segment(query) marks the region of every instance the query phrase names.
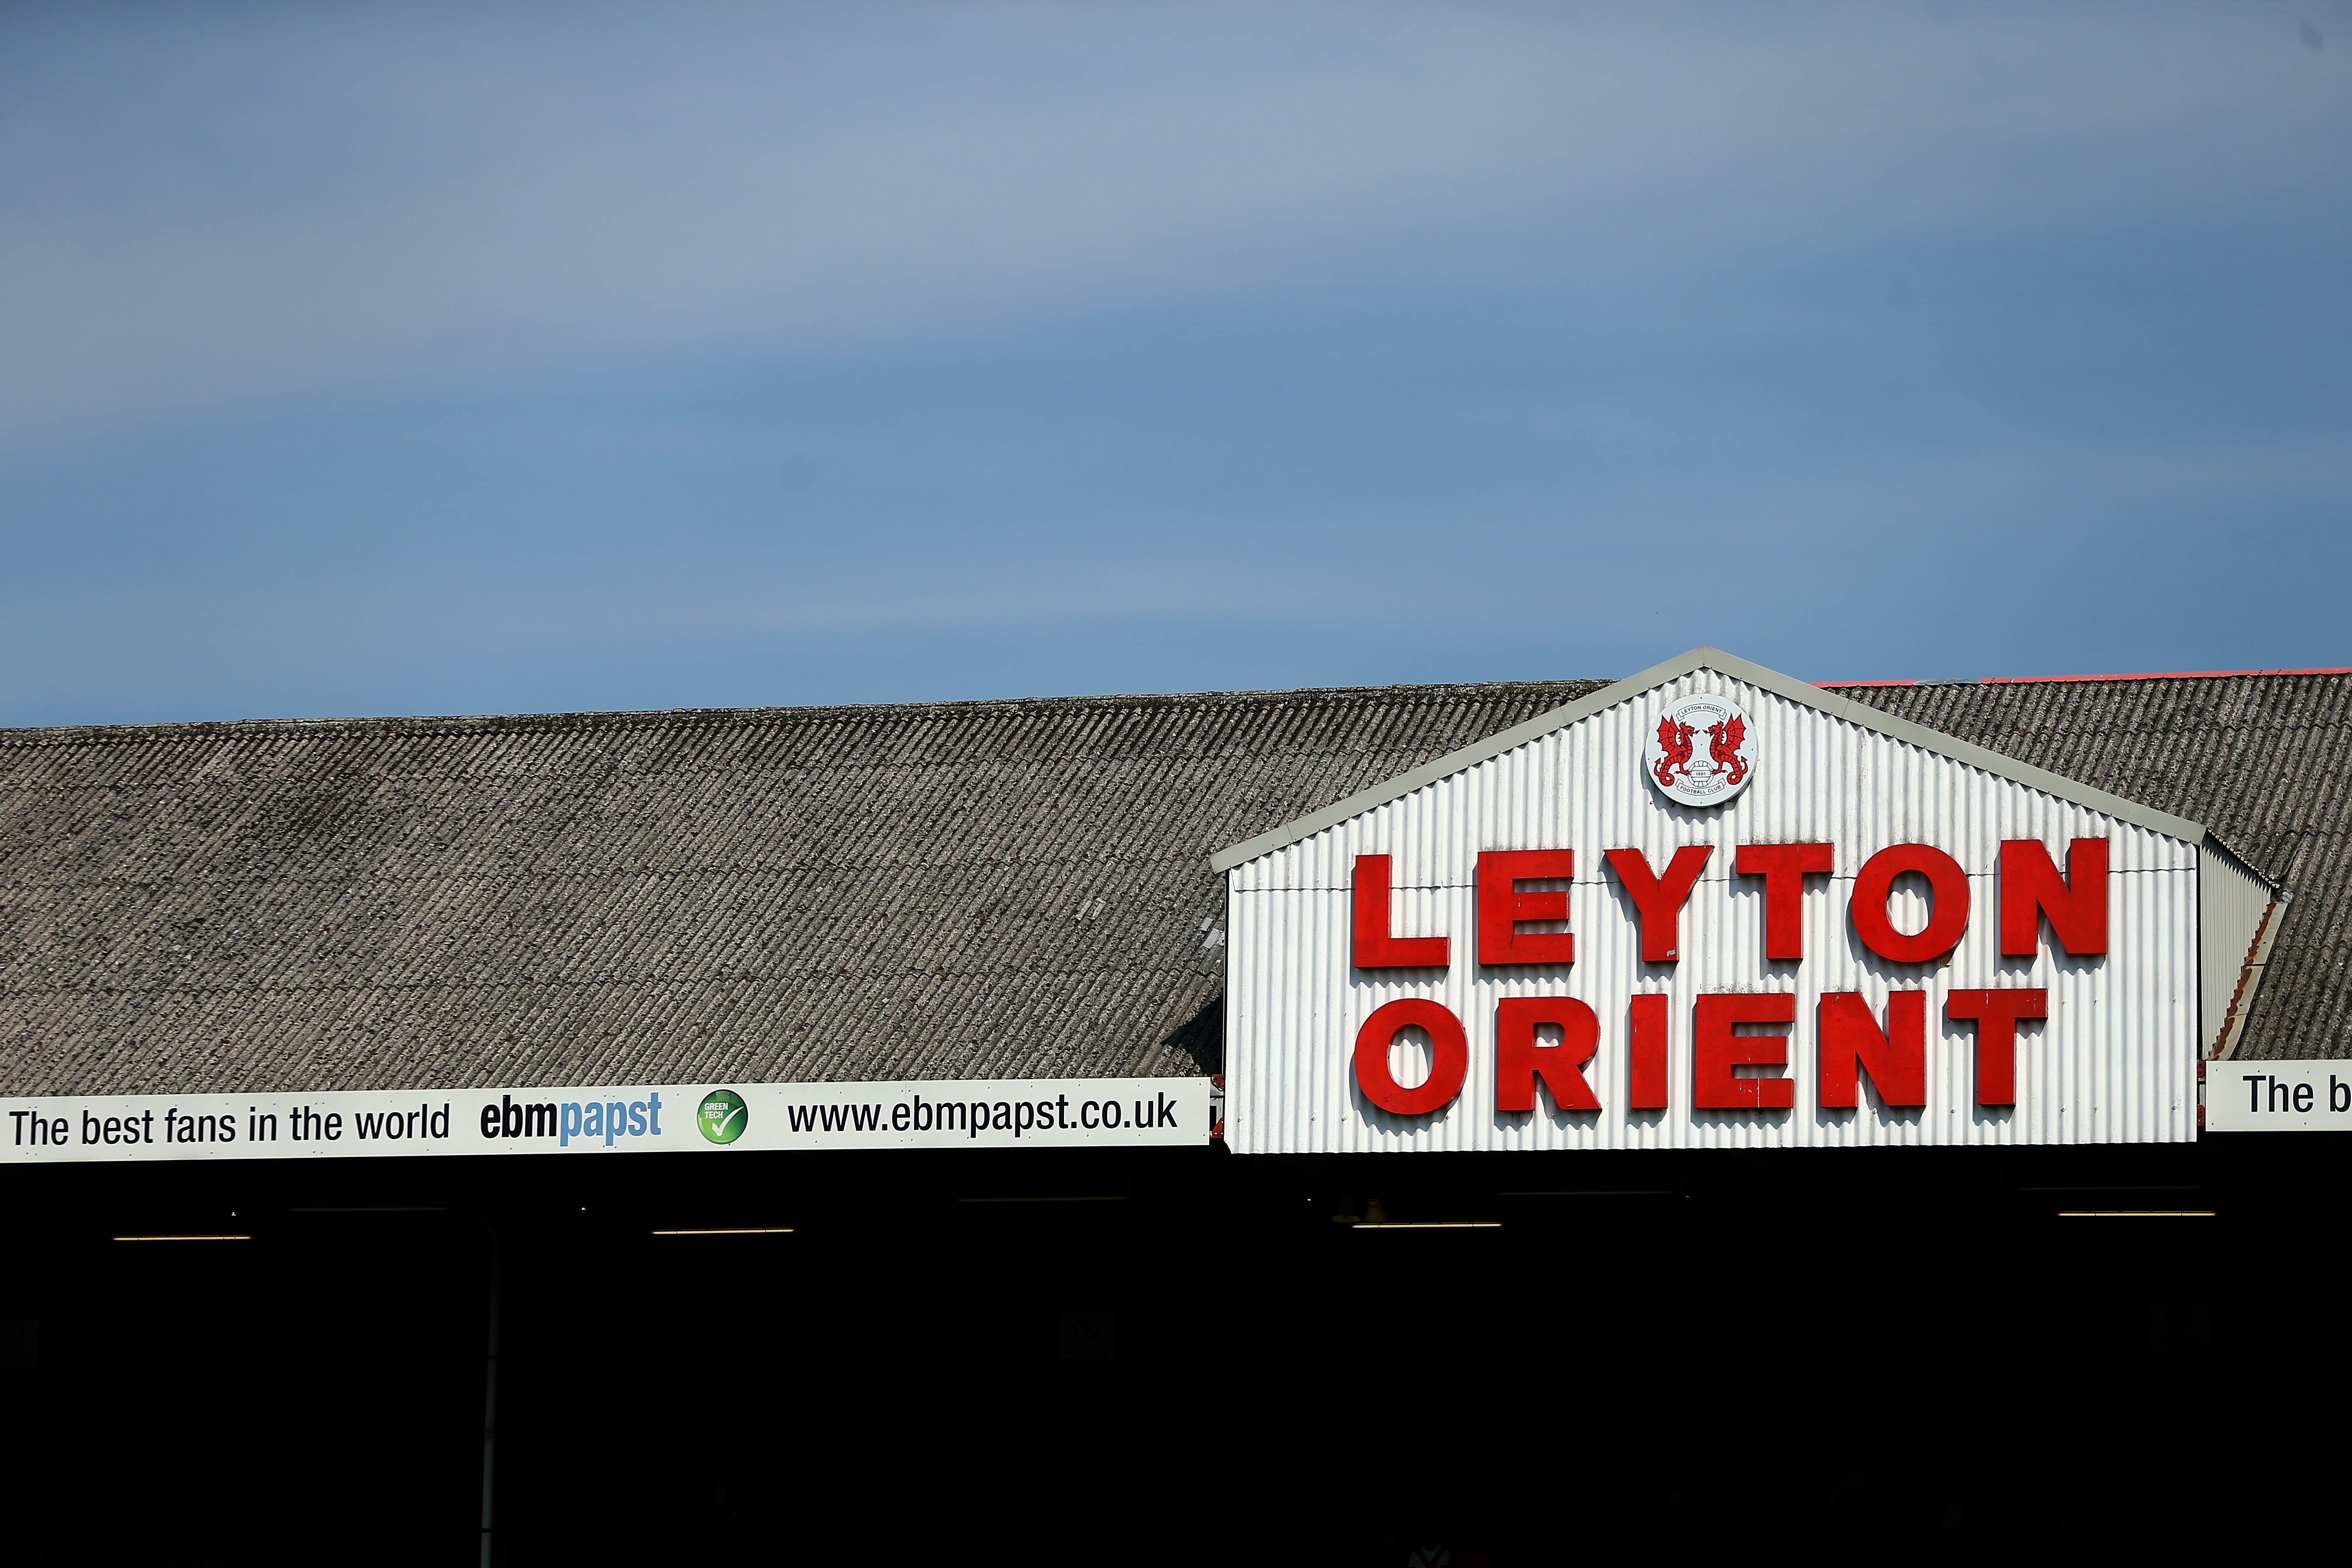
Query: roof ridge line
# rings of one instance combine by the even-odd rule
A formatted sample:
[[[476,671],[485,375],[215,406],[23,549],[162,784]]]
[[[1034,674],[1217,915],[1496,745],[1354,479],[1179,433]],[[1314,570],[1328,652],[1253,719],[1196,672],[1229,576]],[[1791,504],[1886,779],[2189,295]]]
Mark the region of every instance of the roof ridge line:
[[[1972,678],[1950,679],[1877,679],[1812,682],[1820,689],[2087,682],[2232,678],[2352,675],[2352,667],[2295,668]]]
[[[770,706],[462,714],[406,714],[163,721],[84,724],[0,726],[0,748],[236,735],[353,733],[383,734],[557,732],[814,720],[829,716],[852,721],[887,716],[915,717],[928,711],[949,717],[982,712],[1031,712],[1056,707],[1108,710],[1126,705],[1207,705],[1222,702],[1332,704],[1382,692],[1423,694],[1428,698],[1513,689],[1609,684],[1600,678],[1564,678],[1151,693],[1108,693]]]

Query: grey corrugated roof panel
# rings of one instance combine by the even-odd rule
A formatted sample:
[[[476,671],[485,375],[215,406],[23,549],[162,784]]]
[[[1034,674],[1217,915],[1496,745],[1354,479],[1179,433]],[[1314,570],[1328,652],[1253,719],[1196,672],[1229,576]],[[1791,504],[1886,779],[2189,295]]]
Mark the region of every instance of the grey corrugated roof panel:
[[[1206,941],[1225,912],[1210,854],[1602,689],[1582,681],[838,709],[226,724],[0,732],[0,1092],[103,1092],[620,1082],[1198,1073],[1217,1063],[1224,952]],[[2352,680],[2245,676],[2179,683],[1864,689],[1848,697],[2165,811],[2194,816],[2296,896],[2240,1048],[2247,1056],[2352,1051],[2344,996],[2346,781]]]
[[[0,1091],[36,1092],[563,1083],[701,1077],[782,1079],[1201,1072],[1214,1059],[1223,954],[1204,942],[1223,904],[1204,860],[1214,845],[1415,763],[1582,688],[1541,684],[638,714],[239,723],[0,732]]]

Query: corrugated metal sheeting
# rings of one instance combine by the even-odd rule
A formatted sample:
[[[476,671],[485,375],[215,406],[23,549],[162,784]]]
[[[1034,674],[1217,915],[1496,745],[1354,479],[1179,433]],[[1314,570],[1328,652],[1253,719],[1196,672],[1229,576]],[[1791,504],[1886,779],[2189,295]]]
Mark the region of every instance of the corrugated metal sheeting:
[[[1231,874],[1228,1136],[1241,1151],[1824,1146],[2175,1140],[2193,1135],[2198,1043],[2198,847],[2108,816],[1704,669],[1236,868]],[[2059,852],[2075,837],[2109,838],[2112,879],[2111,951],[2103,958],[2000,959],[1992,877],[2002,838],[2039,838]],[[1822,991],[1862,991],[1879,1016],[1896,987],[1931,993],[1928,1103],[1924,1110],[1866,1107],[1826,1111],[1815,1108],[1813,1005]],[[1902,841],[1932,843],[1952,853],[1970,875],[1974,911],[1966,937],[1946,965],[1892,965],[1864,950],[1843,918],[1853,874],[1869,853]],[[1690,1108],[1690,1004],[1701,991],[1794,991],[1799,1007],[1790,1048],[1797,1109],[1789,1112],[1697,1111]],[[1482,972],[1473,962],[1473,868],[1479,850],[1570,847],[1579,856],[1570,907],[1577,959],[1564,970]],[[1354,1089],[1350,1063],[1356,1031],[1374,1007],[1399,995],[1430,995],[1450,1005],[1471,1032],[1470,1079],[1446,1111],[1407,1119],[1372,1109]],[[1495,1111],[1492,1036],[1496,1003],[1512,994],[1578,995],[1601,1013],[1602,1047],[1588,1068],[1602,1112]],[[1643,745],[1657,708],[1697,690],[1734,696],[1754,721],[1758,774],[1741,799],[1713,812],[1666,804],[1641,773]],[[1678,965],[1643,965],[1632,911],[1600,858],[1606,849],[1636,846],[1662,868],[1678,845],[1716,847],[1685,910]],[[1975,1105],[1972,1028],[1942,1018],[1950,988],[2047,987],[2052,1017],[2021,1028],[2015,1108]],[[1837,850],[1833,879],[1810,881],[1805,899],[1806,959],[1798,964],[1763,959],[1760,881],[1732,874],[1736,843],[1825,841]],[[1446,973],[1354,970],[1349,956],[1351,864],[1360,853],[1392,855],[1400,934],[1448,934],[1454,961]],[[1673,997],[1673,1108],[1646,1113],[1625,1110],[1626,997],[1652,991]],[[1927,901],[1898,886],[1893,905],[1900,930],[1919,929]]]
[[[0,732],[0,1093],[223,1091],[719,1079],[803,1079],[1202,1072],[1221,1065],[1224,888],[1210,855],[1600,689],[1601,680],[854,708],[94,728]],[[2108,681],[1846,689],[1848,698],[2205,824],[2294,895],[2240,1038],[2239,1057],[2352,1056],[2352,677],[2258,675]]]
[[[0,732],[0,1094],[183,1092],[574,1084],[1199,1074],[1218,1066],[1223,965],[1223,888],[1206,864],[1213,849],[1594,689],[1586,682],[713,712],[212,724]]]
[[[2209,841],[2200,858],[2200,973],[2202,977],[2201,1038],[2207,1055],[2212,1055],[2236,1001],[2265,917],[2273,905],[2274,889],[2221,845]]]
[[[2352,994],[2344,983],[2352,967],[2352,675],[2337,672],[2257,673],[2082,680],[1959,682],[1838,689],[1842,696],[2202,824],[2293,897],[2278,912],[2274,947],[2239,1035],[2236,1059],[2352,1058]]]

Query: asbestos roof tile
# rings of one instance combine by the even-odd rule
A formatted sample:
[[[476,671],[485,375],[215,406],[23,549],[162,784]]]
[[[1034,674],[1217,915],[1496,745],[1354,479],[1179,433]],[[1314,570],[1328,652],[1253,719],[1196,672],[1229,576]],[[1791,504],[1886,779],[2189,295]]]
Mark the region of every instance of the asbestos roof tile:
[[[0,1093],[289,1090],[732,1079],[740,1081],[1193,1074],[1214,1069],[1221,1043],[1223,889],[1207,865],[1213,850],[1597,689],[1598,681],[814,709],[147,726],[0,732]]]
[[[1222,1038],[1223,895],[1210,854],[1601,689],[1580,681],[813,709],[247,723],[0,731],[0,1093],[264,1091],[714,1079],[746,1081],[1196,1074],[1217,1069]],[[1844,695],[2116,794],[2200,820],[2295,893],[2240,1048],[2247,1056],[2352,1055],[2343,980],[2352,921],[2344,869],[2352,795],[2340,762],[2352,731],[2352,677],[2226,676],[2128,681],[1842,689]]]

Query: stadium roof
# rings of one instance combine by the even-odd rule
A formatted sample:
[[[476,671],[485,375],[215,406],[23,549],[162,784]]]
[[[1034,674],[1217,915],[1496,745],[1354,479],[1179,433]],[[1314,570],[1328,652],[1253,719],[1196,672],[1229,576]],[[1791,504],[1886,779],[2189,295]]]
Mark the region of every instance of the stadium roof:
[[[1220,1066],[1223,897],[1212,855],[1593,694],[1595,680],[788,710],[236,723],[0,731],[0,1094],[244,1091],[500,1085],[1201,1074]],[[2352,1056],[2346,978],[2352,673],[2328,672],[1837,687],[1851,700],[2210,830],[2292,896],[2237,1057]]]

